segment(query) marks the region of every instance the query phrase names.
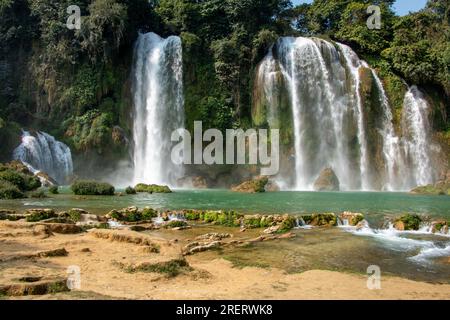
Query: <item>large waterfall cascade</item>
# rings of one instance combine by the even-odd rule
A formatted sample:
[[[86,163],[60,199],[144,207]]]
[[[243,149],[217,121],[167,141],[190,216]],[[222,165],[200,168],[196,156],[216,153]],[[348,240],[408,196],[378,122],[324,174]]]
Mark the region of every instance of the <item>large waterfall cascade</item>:
[[[70,148],[62,142],[58,141],[52,136],[44,132],[39,132],[31,133],[27,131],[23,131],[21,144],[13,151],[13,159],[21,161],[28,166],[33,172],[42,171],[46,173],[58,183],[63,184],[67,182],[67,178],[73,174],[73,163]]]
[[[154,33],[139,34],[135,49],[134,57],[133,86],[134,95],[133,134],[134,145],[133,152],[134,174],[133,183],[142,183],[175,184],[177,179],[182,176],[182,167],[174,164],[171,159],[171,134],[175,129],[184,128],[183,76],[182,69],[182,49],[180,37],[172,36],[164,39]]]
[[[288,92],[293,122],[295,173],[294,190],[311,190],[315,179],[325,167],[332,167],[340,181],[342,190],[407,190],[419,184],[433,183],[434,176],[428,148],[430,144],[427,114],[428,105],[417,87],[413,87],[406,93],[402,127],[406,134],[402,137],[397,136],[394,127],[392,110],[379,76],[347,46],[339,43],[334,44],[323,39],[283,37],[270,50],[258,67],[257,84],[260,88],[258,94],[263,96],[268,107],[266,111],[268,126],[280,128],[278,116],[280,85],[284,85]],[[361,94],[361,67],[370,70],[379,99],[380,120],[376,128],[367,128],[367,115],[364,109]],[[368,129],[376,130],[380,140],[383,167],[375,169],[369,150]],[[355,142],[358,146],[355,153]]]

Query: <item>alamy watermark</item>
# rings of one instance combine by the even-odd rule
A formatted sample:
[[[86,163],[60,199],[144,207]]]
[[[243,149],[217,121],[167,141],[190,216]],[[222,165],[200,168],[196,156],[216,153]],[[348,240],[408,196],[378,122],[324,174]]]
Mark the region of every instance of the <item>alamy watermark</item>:
[[[369,275],[367,281],[367,288],[370,290],[380,290],[381,288],[381,270],[379,266],[375,265],[370,265],[367,269],[367,274]]]
[[[66,273],[68,274],[67,283],[66,281],[67,286],[70,290],[81,289],[81,271],[79,266],[75,265],[72,265],[67,268]]]
[[[203,133],[201,121],[194,121],[194,132],[193,151],[191,134],[188,130],[181,128],[172,132],[171,139],[172,142],[179,142],[172,148],[171,155],[172,162],[177,165],[202,164],[212,165],[217,164],[261,165],[261,175],[274,175],[278,173],[279,169],[279,129],[249,129],[245,131],[241,129],[226,129],[225,138],[225,144],[223,133],[217,129],[208,129]],[[204,142],[209,142],[209,143],[203,150]]]
[[[382,26],[381,19],[381,9],[379,6],[375,5],[370,5],[367,9],[367,14],[370,14],[369,18],[368,18],[366,23],[367,27],[371,30],[380,30]]]
[[[67,19],[66,25],[68,29],[72,30],[77,29],[75,30],[80,30],[81,28],[81,10],[79,6],[75,5],[70,5],[67,9],[67,13],[71,15]]]

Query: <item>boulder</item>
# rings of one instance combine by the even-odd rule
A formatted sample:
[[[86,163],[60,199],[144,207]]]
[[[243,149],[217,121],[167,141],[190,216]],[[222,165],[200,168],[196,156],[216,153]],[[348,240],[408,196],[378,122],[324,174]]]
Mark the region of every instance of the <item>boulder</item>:
[[[49,230],[54,233],[65,234],[75,234],[80,233],[84,230],[81,227],[74,224],[54,223],[47,223],[44,225],[48,226]]]
[[[194,242],[184,247],[183,252],[184,255],[188,255],[209,250],[218,248],[222,245],[220,241],[213,241],[208,243],[204,243]]]
[[[46,173],[42,171],[37,171],[39,172],[36,172],[35,176],[38,177],[41,182],[41,185],[45,187],[48,187],[57,186],[58,184],[55,180]]]
[[[46,225],[37,225],[33,227],[33,235],[36,236],[40,237],[41,239],[45,239],[53,235],[53,234],[50,228]]]
[[[447,234],[449,229],[448,222],[444,220],[441,220],[437,221],[433,221],[431,224],[431,232],[434,233],[438,233]]]
[[[412,214],[406,214],[394,220],[394,228],[400,231],[417,230],[420,228],[420,223],[421,225],[422,220],[418,215]]]
[[[55,218],[58,217],[54,210],[52,209],[29,209],[25,211],[26,220],[29,222],[35,222],[51,218]]]
[[[347,221],[349,226],[355,226],[364,219],[364,215],[360,213],[354,213],[346,211],[339,215],[339,218],[342,222],[344,225],[344,221]]]
[[[268,234],[272,234],[277,233],[280,229],[281,226],[279,225],[275,225],[277,226],[273,226],[268,228],[263,231],[263,233]]]
[[[335,214],[333,213],[317,213],[315,214],[302,216],[302,218],[305,223],[306,224],[319,227],[324,226],[336,226],[337,224],[337,218]]]
[[[206,234],[195,237],[197,238],[194,239],[198,240],[202,240],[217,241],[227,238],[232,237],[232,235],[228,233],[208,233]]]
[[[267,184],[265,186],[265,191],[268,192],[276,192],[280,191],[280,187],[279,186],[275,181],[271,180],[269,180]]]
[[[334,171],[330,168],[326,168],[321,172],[319,176],[316,180],[314,184],[314,190],[317,191],[339,191],[340,189],[340,184],[338,179]]]
[[[251,193],[258,193],[265,192],[265,187],[267,184],[269,180],[266,176],[261,176],[254,179],[242,182],[242,183],[236,186],[232,187],[232,191],[238,192]]]

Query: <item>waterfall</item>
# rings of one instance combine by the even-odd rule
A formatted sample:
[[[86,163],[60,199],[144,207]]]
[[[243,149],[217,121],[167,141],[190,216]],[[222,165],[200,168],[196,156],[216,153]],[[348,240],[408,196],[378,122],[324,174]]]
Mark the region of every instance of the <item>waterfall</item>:
[[[411,86],[405,96],[402,117],[402,124],[403,134],[405,141],[405,148],[406,158],[409,163],[409,167],[411,172],[409,176],[410,180],[406,182],[409,187],[420,185],[425,185],[433,183],[436,177],[430,156],[432,152],[432,147],[430,144],[430,124],[428,119],[429,111],[429,106],[423,95],[416,86]]]
[[[184,126],[184,113],[182,59],[182,49],[180,37],[172,36],[164,39],[154,33],[147,33],[139,35],[135,48],[134,57],[133,84],[134,98],[133,131],[134,147],[133,151],[134,173],[134,183],[145,183],[174,184],[182,175],[182,167],[172,163],[171,156],[171,132]]]
[[[342,62],[340,53],[333,44],[319,39],[285,37],[280,39],[264,59],[258,70],[258,78],[278,81],[277,77],[263,74],[269,70],[280,70],[287,87],[292,111],[294,138],[295,168],[295,189],[304,190],[309,190],[322,169],[326,167],[332,167],[339,179],[343,189],[355,189],[360,188],[361,180],[361,173],[353,174],[356,164],[350,152],[350,145],[354,137],[347,133],[350,123],[361,108],[361,103],[352,103],[359,98],[353,94],[356,90],[350,90],[347,80],[347,70]],[[271,81],[264,83],[267,103],[271,102]],[[361,120],[357,134],[364,136],[364,131]],[[364,154],[360,156],[364,159],[368,156]],[[364,163],[361,169],[365,170]],[[271,115],[269,109],[267,113]]]
[[[368,67],[367,63],[361,60],[351,48],[343,44],[338,44],[339,47],[345,59],[347,66],[350,71],[352,81],[355,100],[353,104],[356,108],[358,135],[358,139],[360,146],[360,162],[361,184],[361,190],[368,190],[371,188],[369,175],[370,169],[369,164],[367,143],[366,132],[364,122],[364,113],[360,91],[360,86],[361,80],[359,71],[361,67],[369,68]]]
[[[419,184],[431,183],[435,179],[430,158],[430,145],[429,126],[426,114],[426,103],[416,87],[411,88],[405,98],[405,105],[402,123],[403,136],[399,136],[394,127],[394,119],[389,100],[379,76],[366,62],[362,61],[350,47],[316,38],[304,38],[282,37],[274,44],[258,67],[254,91],[255,99],[252,113],[259,125],[264,125],[261,114],[266,117],[268,126],[283,129],[288,125],[279,113],[287,103],[292,117],[292,138],[295,179],[291,189],[302,190],[311,190],[315,180],[323,169],[331,167],[339,179],[342,190],[407,190]]]
[[[393,124],[393,116],[385,90],[380,79],[374,70],[371,70],[379,94],[380,104],[382,108],[381,120],[382,120],[381,134],[383,139],[383,154],[386,168],[385,181],[383,189],[388,191],[401,190],[401,184],[399,183],[401,176],[401,170],[403,166],[399,164],[402,162],[401,154],[399,146],[399,138],[396,136]]]
[[[23,131],[21,144],[13,151],[13,159],[21,161],[30,167],[31,167],[32,171],[43,171],[60,184],[63,184],[68,181],[66,179],[73,174],[73,166],[71,152],[69,147],[63,143],[58,141],[52,136],[44,132],[36,132],[32,134],[27,131]]]

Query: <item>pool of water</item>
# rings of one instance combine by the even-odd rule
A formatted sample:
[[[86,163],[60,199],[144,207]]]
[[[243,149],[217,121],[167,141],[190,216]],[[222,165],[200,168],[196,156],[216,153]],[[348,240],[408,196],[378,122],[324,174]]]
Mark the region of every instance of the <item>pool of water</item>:
[[[136,195],[110,196],[77,196],[70,194],[69,189],[63,189],[62,194],[52,195],[48,198],[40,199],[0,200],[0,208],[14,208],[20,210],[33,207],[49,207],[61,210],[69,208],[78,207],[100,214],[105,213],[112,209],[116,209],[134,205],[140,207],[149,206],[154,208],[175,210],[182,209],[222,209],[235,210],[245,213],[259,213],[263,214],[282,213],[290,213],[295,214],[302,213],[351,211],[364,213],[370,220],[385,215],[396,215],[404,213],[415,213],[428,215],[433,217],[450,218],[450,196],[437,196],[415,195],[404,193],[363,192],[332,192],[328,193],[306,192],[273,192],[253,194],[238,193],[227,190],[177,190],[169,194],[154,194],[140,193]]]

